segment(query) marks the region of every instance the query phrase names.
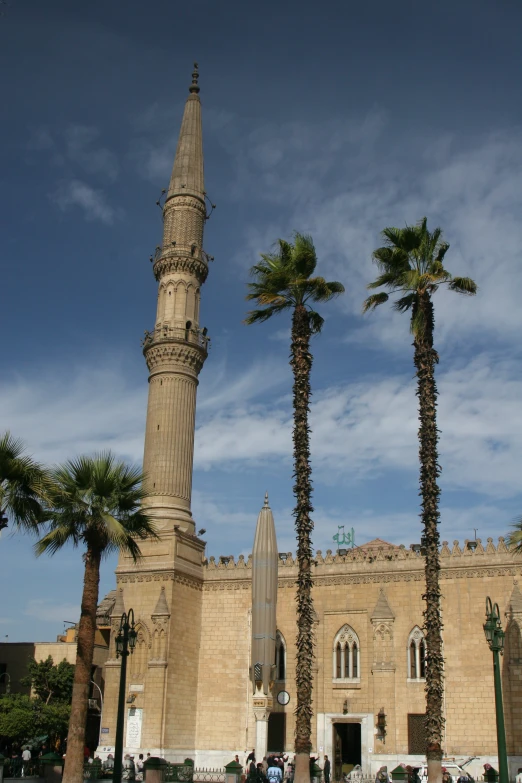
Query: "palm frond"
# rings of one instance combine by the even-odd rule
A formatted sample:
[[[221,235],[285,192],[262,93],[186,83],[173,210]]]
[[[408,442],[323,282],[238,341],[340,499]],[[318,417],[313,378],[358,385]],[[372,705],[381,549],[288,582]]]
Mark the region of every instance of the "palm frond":
[[[471,278],[467,277],[453,277],[449,285],[450,290],[460,293],[468,295],[475,295],[478,290],[478,286]]]
[[[67,544],[71,544],[76,547],[79,543],[79,538],[75,531],[68,526],[56,526],[43,536],[34,546],[35,553],[37,557],[45,553],[53,555],[60,550]]]
[[[295,232],[294,236],[293,251],[293,267],[297,276],[301,278],[309,278],[314,273],[317,263],[317,256],[314,244],[311,236]]]
[[[310,328],[312,334],[319,334],[324,324],[324,320],[320,314],[315,311],[311,310],[308,312],[309,318]]]
[[[108,551],[117,550],[137,552],[134,543],[129,544],[129,539],[156,538],[156,531],[153,521],[140,507],[148,496],[142,472],[136,467],[117,461],[110,452],[103,452],[92,457],[81,456],[58,467],[52,473],[52,487],[48,498],[49,532],[37,545],[38,554],[47,551],[52,554],[68,542],[77,545],[81,542],[103,554]]]
[[[384,292],[379,292],[381,293],[373,294],[366,299],[363,304],[363,314],[370,310],[375,309],[379,305],[384,303],[388,301],[389,295]]]
[[[277,240],[275,252],[261,255],[261,260],[250,269],[253,280],[247,284],[247,300],[256,302],[258,307],[248,312],[244,321],[248,324],[266,321],[274,315],[287,309],[304,305],[308,306],[307,302],[325,302],[344,292],[344,285],[335,281],[328,282],[323,277],[313,276],[317,263],[317,256],[311,235],[294,232],[293,243],[281,239]]]
[[[49,476],[46,470],[29,456],[24,454],[24,442],[12,436],[9,432],[5,432],[0,438],[0,510],[5,512],[17,528],[34,532],[43,520],[44,516],[42,504],[48,489]]]
[[[506,544],[509,550],[515,553],[520,554],[522,553],[522,517],[519,517],[512,526],[514,530],[506,537]]]
[[[415,293],[410,293],[405,296],[398,299],[393,305],[393,309],[401,313],[405,312],[413,307],[417,294]]]
[[[265,309],[253,310],[248,312],[244,322],[249,325],[259,322],[263,322],[275,315],[292,306],[292,302],[285,302],[285,305],[277,305],[266,307]]]

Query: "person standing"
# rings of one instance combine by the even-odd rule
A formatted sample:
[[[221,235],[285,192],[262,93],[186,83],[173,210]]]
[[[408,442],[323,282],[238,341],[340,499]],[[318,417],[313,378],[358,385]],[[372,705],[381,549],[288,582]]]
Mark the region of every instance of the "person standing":
[[[324,783],[330,783],[331,765],[328,755],[324,755],[324,762],[323,771],[324,779]]]
[[[29,769],[28,769],[32,756],[31,752],[27,746],[25,746],[22,752],[22,770],[21,774],[23,778],[29,773]]]
[[[282,772],[275,759],[269,759],[269,764],[267,772],[268,783],[282,783]]]

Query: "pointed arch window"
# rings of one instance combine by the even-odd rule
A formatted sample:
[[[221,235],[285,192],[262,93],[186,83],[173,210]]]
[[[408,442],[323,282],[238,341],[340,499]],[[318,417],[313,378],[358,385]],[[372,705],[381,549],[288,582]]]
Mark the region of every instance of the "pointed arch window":
[[[277,630],[276,637],[276,646],[275,650],[276,654],[276,658],[275,662],[276,668],[276,681],[284,681],[286,678],[286,644],[283,635]]]
[[[341,682],[354,683],[360,682],[360,645],[358,637],[352,627],[346,624],[340,629],[335,637],[333,645],[333,680]]]
[[[410,633],[408,640],[408,680],[415,681],[424,680],[426,673],[426,643],[423,631],[419,626],[415,626]]]

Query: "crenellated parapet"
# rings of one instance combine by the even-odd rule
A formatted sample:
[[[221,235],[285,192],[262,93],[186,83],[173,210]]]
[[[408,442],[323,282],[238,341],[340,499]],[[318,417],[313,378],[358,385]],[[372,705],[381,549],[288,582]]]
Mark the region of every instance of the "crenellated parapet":
[[[424,576],[424,559],[420,546],[412,545],[407,549],[404,545],[396,546],[392,545],[367,548],[363,545],[341,554],[328,549],[325,554],[320,550],[316,551],[314,561],[314,581],[316,585],[336,584],[381,583],[397,581],[421,581]],[[468,578],[509,574],[515,576],[522,573],[522,557],[508,550],[504,539],[501,535],[496,545],[490,536],[484,546],[481,540],[460,542],[455,540],[451,547],[447,541],[443,542],[440,552],[441,568],[441,579]],[[251,580],[251,556],[240,555],[236,562],[233,555],[213,557],[203,560],[205,589],[237,589],[249,587]],[[280,553],[278,567],[279,587],[294,587],[297,574],[297,564],[291,553]],[[226,587],[219,587],[221,583],[226,583]]]

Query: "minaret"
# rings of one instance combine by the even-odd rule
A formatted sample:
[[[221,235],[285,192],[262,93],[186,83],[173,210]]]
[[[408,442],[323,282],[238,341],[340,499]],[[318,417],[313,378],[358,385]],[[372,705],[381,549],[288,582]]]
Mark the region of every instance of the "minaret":
[[[155,327],[152,332],[146,332],[143,351],[149,371],[149,391],[143,466],[151,496],[147,501],[147,508],[156,519],[159,529],[172,529],[174,522],[185,532],[194,533],[194,525],[191,512],[191,499],[197,386],[199,373],[207,356],[208,339],[199,326],[200,288],[208,275],[208,259],[203,249],[203,234],[206,217],[201,116],[197,63],[195,63],[184,112],[173,169],[163,208],[163,240],[153,259],[153,272],[159,284]]]

